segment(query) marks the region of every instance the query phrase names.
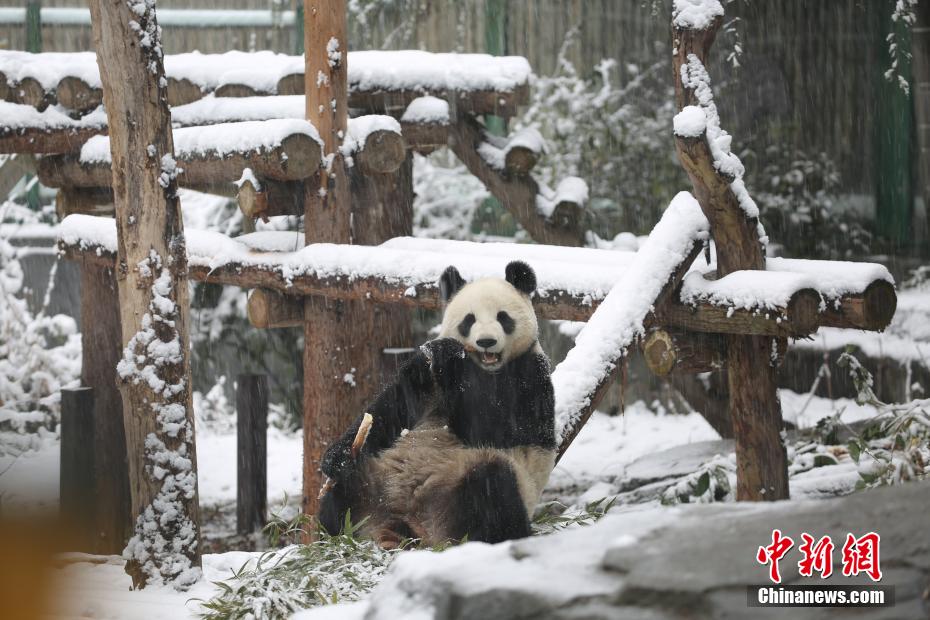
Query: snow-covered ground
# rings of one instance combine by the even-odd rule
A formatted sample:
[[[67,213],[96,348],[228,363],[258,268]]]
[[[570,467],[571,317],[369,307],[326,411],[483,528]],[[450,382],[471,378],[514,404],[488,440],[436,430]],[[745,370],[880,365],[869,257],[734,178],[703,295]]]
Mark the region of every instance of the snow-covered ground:
[[[713,440],[720,439],[698,413],[657,415],[640,401],[627,406],[623,415],[612,417],[597,411],[590,419],[551,476],[546,498],[569,504],[586,502],[613,495],[630,484],[630,479],[654,476],[653,470],[675,473],[668,461],[680,459],[685,472],[713,456],[713,450],[729,444]],[[208,599],[219,591],[211,582],[226,578],[257,554],[242,552],[204,555],[204,577],[189,592],[179,593],[169,587],[129,592],[130,581],[117,557],[104,564],[74,562],[56,570],[56,617],[124,618],[128,617],[171,618],[195,617],[199,605],[195,599]],[[5,512],[15,506],[53,510],[57,504],[59,465],[57,440],[51,437],[42,441],[40,447],[16,457],[0,456],[0,492]],[[236,440],[233,424],[203,421],[200,415],[197,439],[201,502],[206,508],[235,502]],[[284,496],[299,497],[301,488],[302,433],[270,429],[268,437],[268,506],[279,506]],[[844,420],[851,422],[874,413],[873,408],[781,391],[786,418],[799,420],[802,426],[812,426],[819,419],[845,407]],[[853,464],[811,470],[791,478],[794,498],[825,495],[824,488],[847,493],[858,478]],[[654,499],[648,502],[649,520],[659,520],[673,508],[662,506]],[[656,453],[677,448],[667,456]],[[341,614],[351,611],[340,607]]]

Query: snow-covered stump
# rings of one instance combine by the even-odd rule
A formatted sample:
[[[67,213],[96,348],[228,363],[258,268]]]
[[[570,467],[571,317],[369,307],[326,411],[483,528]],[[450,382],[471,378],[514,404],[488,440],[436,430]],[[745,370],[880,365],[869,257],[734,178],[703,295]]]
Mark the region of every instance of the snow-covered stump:
[[[758,220],[758,210],[742,182],[743,166],[729,148],[731,137],[721,129],[705,65],[708,53],[723,20],[723,9],[718,0],[675,0],[673,8],[673,68],[678,114],[675,118],[675,139],[678,156],[692,183],[695,195],[709,221],[716,244],[718,277],[722,277],[735,271],[748,269],[765,270],[764,233]],[[776,368],[770,359],[775,341],[772,337],[733,335],[728,338],[727,357],[730,414],[733,422],[738,467],[737,500],[781,500],[789,497],[786,451],[780,435],[783,426],[776,382]]]
[[[135,587],[165,583],[184,589],[200,578],[199,519],[187,317],[189,309],[186,251],[177,190],[178,167],[175,161],[162,52],[153,0],[135,3],[106,0],[94,0],[90,5],[105,105],[109,113],[109,147],[116,212],[117,246],[117,276],[124,350],[116,370],[121,382],[134,531],[123,553]]]
[[[267,427],[268,405],[268,381],[266,375],[248,374],[237,375],[236,397],[237,419],[237,492],[236,496],[237,534],[250,534],[266,524],[267,492]]]
[[[85,260],[81,262],[81,331],[83,342],[94,345],[82,347],[81,384],[94,389],[94,415],[95,423],[94,450],[98,474],[95,481],[95,540],[94,553],[108,555],[121,554],[131,536],[133,525],[122,398],[114,376],[115,369],[120,360],[123,347],[119,299],[114,266],[101,266]]]
[[[74,536],[72,550],[90,552],[95,552],[94,538],[95,486],[96,471],[95,466],[95,432],[94,393],[91,387],[61,390],[60,459],[60,517],[69,533]]]

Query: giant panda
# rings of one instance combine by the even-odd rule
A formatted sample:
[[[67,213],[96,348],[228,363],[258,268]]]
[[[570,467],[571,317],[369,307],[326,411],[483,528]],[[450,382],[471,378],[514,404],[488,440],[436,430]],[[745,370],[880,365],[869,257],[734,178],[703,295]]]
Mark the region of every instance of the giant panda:
[[[374,417],[366,442],[355,458],[350,448],[362,421],[363,415],[325,453],[320,470],[335,483],[322,499],[318,516],[321,525],[331,534],[340,532],[348,513],[355,524],[364,521],[360,531],[388,549],[409,538],[429,546],[465,539],[492,543],[529,536],[531,516],[555,462],[554,400],[549,361],[538,343],[538,324],[530,298],[536,289],[536,275],[528,265],[517,260],[506,265],[505,278],[483,278],[467,284],[453,265],[445,270],[438,284],[445,308],[438,338],[423,345],[400,369],[395,382],[386,388],[366,410]]]

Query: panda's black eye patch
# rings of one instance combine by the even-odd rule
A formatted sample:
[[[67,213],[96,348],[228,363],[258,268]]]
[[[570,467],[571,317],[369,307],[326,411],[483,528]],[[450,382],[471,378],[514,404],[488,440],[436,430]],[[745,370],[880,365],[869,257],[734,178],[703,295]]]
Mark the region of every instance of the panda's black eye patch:
[[[475,314],[470,313],[465,316],[463,320],[459,323],[458,328],[459,333],[464,337],[468,336],[471,328],[476,321]]]
[[[510,334],[514,331],[515,327],[515,320],[506,312],[502,311],[497,314],[497,319],[506,334]]]

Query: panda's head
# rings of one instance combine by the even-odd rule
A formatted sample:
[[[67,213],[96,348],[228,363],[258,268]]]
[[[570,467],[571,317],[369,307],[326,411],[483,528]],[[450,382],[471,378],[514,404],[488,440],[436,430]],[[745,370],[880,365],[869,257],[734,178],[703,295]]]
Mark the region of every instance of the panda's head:
[[[466,284],[456,268],[451,266],[444,271],[439,282],[441,298],[446,305],[439,337],[454,338],[463,344],[472,360],[480,367],[489,372],[496,372],[534,346],[538,337],[538,324],[530,298],[536,287],[536,277],[531,267],[524,262],[514,261],[507,265],[504,278],[484,278]]]

